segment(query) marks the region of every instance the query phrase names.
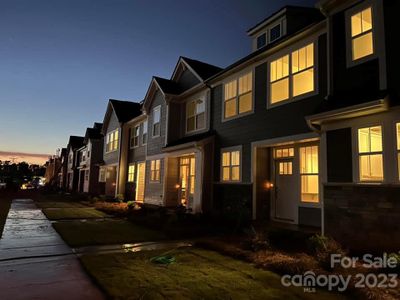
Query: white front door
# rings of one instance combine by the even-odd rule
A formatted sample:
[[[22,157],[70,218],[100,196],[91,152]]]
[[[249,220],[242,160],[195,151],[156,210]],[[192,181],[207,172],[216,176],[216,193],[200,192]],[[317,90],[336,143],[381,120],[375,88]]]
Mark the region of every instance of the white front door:
[[[298,205],[299,196],[298,185],[299,176],[295,162],[295,153],[294,148],[282,148],[280,149],[275,149],[274,153],[275,173],[274,200],[275,207],[274,218],[281,221],[293,223],[297,223]]]

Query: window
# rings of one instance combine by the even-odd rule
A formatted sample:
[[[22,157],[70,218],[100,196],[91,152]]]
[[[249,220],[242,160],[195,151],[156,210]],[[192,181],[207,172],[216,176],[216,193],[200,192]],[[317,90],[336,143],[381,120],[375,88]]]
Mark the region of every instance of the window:
[[[89,181],[89,170],[85,170],[85,181]]]
[[[195,131],[197,130],[204,129],[205,127],[205,104],[204,100],[199,99],[197,100],[191,101],[187,103],[187,111],[186,128],[187,132]]]
[[[400,180],[400,123],[397,123],[396,126],[397,143],[397,150],[398,166],[398,170],[399,178]]]
[[[139,139],[140,129],[140,125],[137,126],[136,126],[132,129],[131,130],[131,139],[130,144],[131,148],[138,147],[139,145]]]
[[[226,119],[234,117],[238,115],[246,113],[251,111],[253,106],[252,93],[252,72],[247,73],[247,74],[240,77],[225,84],[224,89],[224,118]]]
[[[359,163],[359,173],[360,181],[383,181],[384,178],[383,173],[383,157],[382,134],[382,126],[374,126],[376,127],[360,128],[358,131],[358,141]]]
[[[142,145],[148,144],[147,143],[147,138],[148,124],[147,120],[142,123]]]
[[[162,107],[158,106],[153,109],[153,131],[152,133],[153,137],[158,136],[160,136],[160,122],[161,112],[161,108]]]
[[[270,103],[273,104],[301,95],[314,91],[314,44],[312,43],[295,51],[290,54],[285,55],[270,63]]]
[[[160,180],[160,160],[153,160],[151,161],[150,170],[150,181],[157,182],[161,181]]]
[[[240,171],[241,163],[241,154],[239,150],[234,150],[236,151],[223,151],[222,154],[222,174],[221,179],[226,182],[233,181],[240,181],[241,179]]]
[[[308,203],[319,203],[319,177],[318,154],[318,146],[307,146],[300,148],[300,166],[301,188],[301,201]]]
[[[135,174],[135,166],[136,165],[133,164],[129,165],[128,170],[128,182],[134,182]]]
[[[275,158],[285,158],[294,157],[294,148],[280,148],[275,150]]]
[[[279,162],[279,174],[282,175],[292,175],[292,162]]]
[[[114,130],[114,131],[107,133],[106,140],[106,152],[110,152],[114,151],[118,149],[119,135],[119,134],[118,130]]]
[[[258,36],[256,42],[257,40],[257,49],[258,49],[266,45],[266,33],[264,33]]]
[[[270,27],[269,34],[269,41],[272,42],[276,40],[281,37],[281,24],[278,24],[271,28]]]
[[[104,168],[100,168],[99,173],[99,182],[106,182],[106,169]]]
[[[372,9],[373,8],[369,7],[351,16],[351,33],[352,55],[352,60],[354,61],[359,59],[370,55],[374,53],[373,40],[373,28],[372,13]]]

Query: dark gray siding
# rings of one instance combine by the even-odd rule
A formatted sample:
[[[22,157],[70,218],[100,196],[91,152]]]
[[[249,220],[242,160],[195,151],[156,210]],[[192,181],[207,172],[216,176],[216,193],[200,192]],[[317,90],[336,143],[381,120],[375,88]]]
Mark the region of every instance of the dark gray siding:
[[[169,114],[170,116],[168,122],[168,141],[166,142],[170,143],[182,137],[184,133],[186,120],[185,122],[185,111],[184,113],[185,105],[182,103],[170,103],[169,106]]]
[[[328,182],[352,182],[352,147],[351,128],[345,128],[327,132],[327,162]]]
[[[148,129],[148,133],[147,154],[148,156],[157,154],[162,153],[162,149],[165,145],[166,123],[166,104],[163,96],[161,92],[157,91],[154,97],[153,102],[149,110],[148,123],[149,127]],[[154,107],[159,105],[161,106],[160,129],[160,136],[156,137],[153,137],[153,116],[152,112]]]
[[[199,79],[189,70],[187,68],[181,75],[178,81],[178,83],[184,91],[200,83]]]
[[[121,140],[121,134],[120,125],[118,120],[114,112],[112,112],[106,131],[106,134],[104,140],[104,158],[103,158],[106,165],[109,164],[114,164],[118,163],[119,151],[119,150],[108,153],[106,153],[106,137],[107,133],[112,131],[116,129],[119,129],[119,137]]]

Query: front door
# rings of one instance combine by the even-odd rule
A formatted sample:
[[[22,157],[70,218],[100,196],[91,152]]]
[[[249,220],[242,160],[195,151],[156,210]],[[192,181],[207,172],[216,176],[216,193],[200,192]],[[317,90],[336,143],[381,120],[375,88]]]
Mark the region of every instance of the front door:
[[[179,167],[180,185],[179,194],[180,200],[180,204],[184,206],[189,209],[193,207],[194,196],[195,186],[195,156],[187,156],[179,158]]]
[[[144,202],[145,181],[145,163],[143,162],[137,164],[136,184],[136,191],[135,200],[138,202]]]
[[[283,148],[274,150],[275,176],[274,200],[275,204],[275,218],[282,221],[293,223],[297,223],[298,199],[298,176],[295,171],[294,156],[295,155],[294,148]]]

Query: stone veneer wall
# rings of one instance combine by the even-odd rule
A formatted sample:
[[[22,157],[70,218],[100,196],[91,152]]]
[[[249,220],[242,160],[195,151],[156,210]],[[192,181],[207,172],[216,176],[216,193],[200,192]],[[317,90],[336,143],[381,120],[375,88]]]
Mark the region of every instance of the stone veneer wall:
[[[344,184],[327,184],[324,188],[325,214],[325,234],[333,237],[345,247],[356,252],[371,253],[394,251],[396,252],[400,251],[400,186],[392,185],[374,185],[370,184],[366,185]]]

